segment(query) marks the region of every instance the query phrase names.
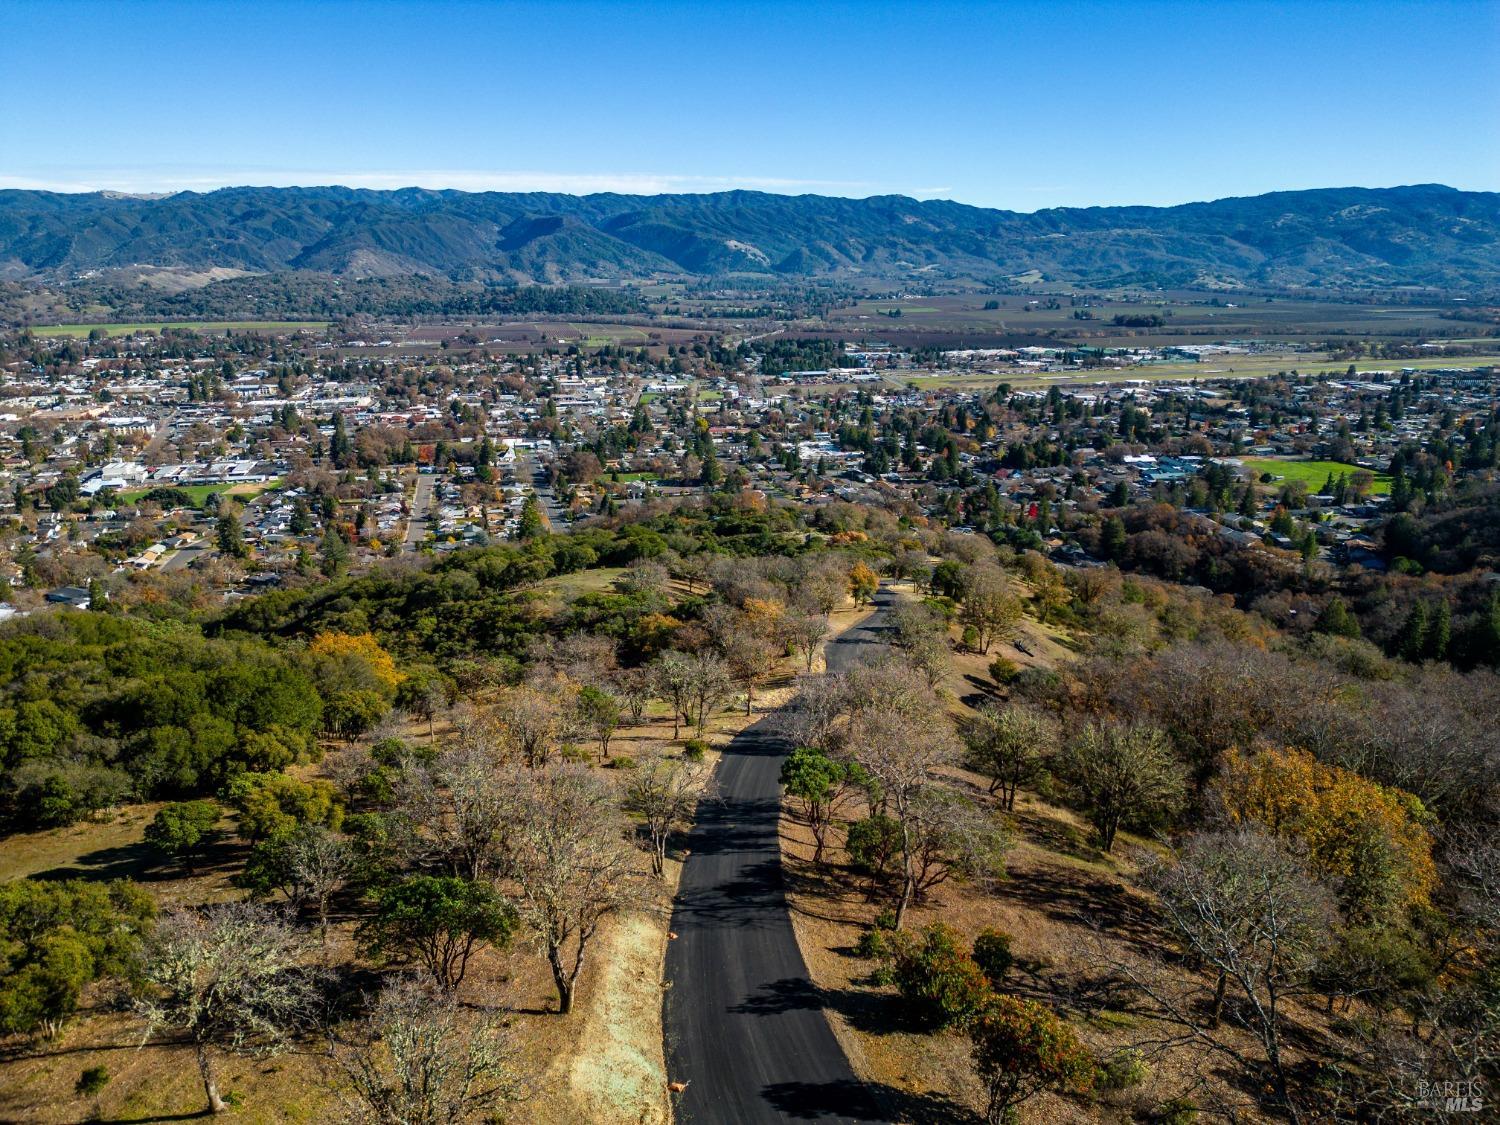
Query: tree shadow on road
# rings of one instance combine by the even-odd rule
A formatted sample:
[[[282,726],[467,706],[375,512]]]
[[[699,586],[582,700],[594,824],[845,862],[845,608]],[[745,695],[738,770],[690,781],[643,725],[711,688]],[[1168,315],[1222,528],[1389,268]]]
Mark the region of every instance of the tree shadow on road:
[[[910,1122],[917,1125],[977,1125],[982,1119],[964,1105],[940,1094],[919,1094],[884,1084],[842,1080],[826,1083],[789,1082],[770,1084],[763,1088],[762,1096],[787,1119],[803,1121],[829,1118],[860,1122],[887,1121]]]
[[[730,1013],[760,1016],[773,1016],[796,1010],[831,1010],[843,1016],[850,1026],[865,1033],[878,1035],[900,1030],[899,1021],[891,1011],[890,998],[883,993],[854,989],[820,989],[806,978],[793,977],[770,982],[729,1009]]]

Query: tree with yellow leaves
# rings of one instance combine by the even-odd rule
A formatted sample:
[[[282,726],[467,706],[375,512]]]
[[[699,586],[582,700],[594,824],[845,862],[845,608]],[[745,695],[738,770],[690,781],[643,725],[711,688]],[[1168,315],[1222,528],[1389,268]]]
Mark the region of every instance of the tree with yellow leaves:
[[[389,653],[384,650],[373,635],[326,632],[317,635],[309,644],[305,654],[306,662],[324,702],[323,720],[325,730],[351,739],[369,729],[389,710],[403,676]]]
[[[859,605],[867,604],[872,600],[878,589],[878,577],[870,567],[862,562],[856,562],[847,575],[850,594]]]
[[[392,656],[383,649],[372,634],[348,634],[337,632],[323,632],[312,639],[307,648],[307,659],[320,688],[339,690],[370,690],[391,698],[404,677],[396,667]]]
[[[1372,920],[1400,908],[1427,904],[1436,882],[1431,835],[1423,824],[1428,815],[1416,796],[1374,782],[1348,770],[1322,763],[1305,751],[1288,749],[1264,751],[1252,757],[1229,753],[1217,789],[1232,823],[1260,825],[1279,837],[1296,840],[1306,849],[1309,864],[1316,873],[1339,881],[1344,909],[1356,920]]]

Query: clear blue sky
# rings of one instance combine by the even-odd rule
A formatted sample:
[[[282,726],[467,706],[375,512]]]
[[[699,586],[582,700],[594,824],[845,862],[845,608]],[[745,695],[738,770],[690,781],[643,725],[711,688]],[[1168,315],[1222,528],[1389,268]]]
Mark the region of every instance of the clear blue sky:
[[[1289,188],[1436,182],[1500,191],[1500,0],[1136,3],[781,2],[330,2],[0,1],[0,186],[151,191],[248,183],[624,191],[703,191],[735,187],[861,195],[895,192],[1025,210],[1056,205],[1170,203]]]

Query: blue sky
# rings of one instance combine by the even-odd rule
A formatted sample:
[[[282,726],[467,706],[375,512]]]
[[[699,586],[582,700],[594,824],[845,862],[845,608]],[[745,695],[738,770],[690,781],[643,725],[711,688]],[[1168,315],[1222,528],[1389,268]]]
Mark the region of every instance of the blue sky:
[[[1300,187],[1441,182],[1468,189],[1500,189],[1500,0],[1139,3],[775,2],[332,2],[0,1],[0,187],[158,191],[252,183],[577,191],[707,191],[735,187],[859,196],[894,192],[1024,210],[1060,205],[1163,204]]]

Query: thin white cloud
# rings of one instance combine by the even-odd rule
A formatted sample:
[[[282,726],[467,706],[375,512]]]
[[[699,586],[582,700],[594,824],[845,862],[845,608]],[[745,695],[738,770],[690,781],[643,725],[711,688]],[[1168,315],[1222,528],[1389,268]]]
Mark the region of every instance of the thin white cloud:
[[[27,176],[0,174],[0,187],[64,192],[101,191],[151,193],[212,190],[231,186],[313,186],[334,185],[381,190],[412,187],[477,191],[648,194],[746,189],[785,193],[814,192],[863,196],[883,189],[869,182],[757,176],[717,176],[640,173],[563,173],[520,171],[416,170],[341,172],[309,170],[272,170],[258,169],[202,171],[86,170],[61,175]]]

